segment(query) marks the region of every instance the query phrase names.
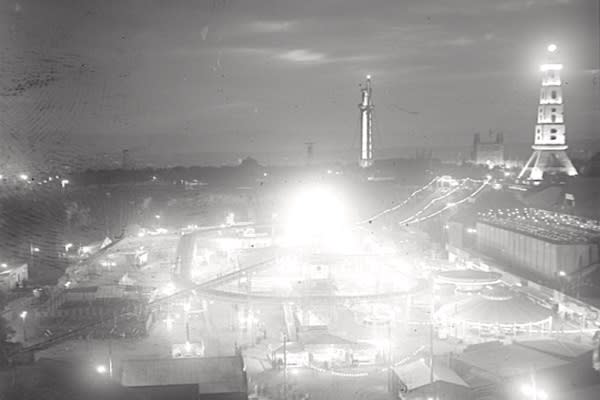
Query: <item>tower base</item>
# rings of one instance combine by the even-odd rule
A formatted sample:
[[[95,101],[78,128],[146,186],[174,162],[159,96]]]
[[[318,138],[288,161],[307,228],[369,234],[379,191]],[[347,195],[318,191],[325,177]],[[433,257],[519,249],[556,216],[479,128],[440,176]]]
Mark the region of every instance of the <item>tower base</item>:
[[[359,161],[359,166],[362,168],[368,168],[372,166],[373,164],[373,160],[371,159],[362,159],[360,160]]]
[[[564,174],[570,176],[574,176],[578,174],[571,161],[564,150],[534,150],[531,156],[520,173],[518,179],[534,180],[538,181],[543,180],[546,175]]]

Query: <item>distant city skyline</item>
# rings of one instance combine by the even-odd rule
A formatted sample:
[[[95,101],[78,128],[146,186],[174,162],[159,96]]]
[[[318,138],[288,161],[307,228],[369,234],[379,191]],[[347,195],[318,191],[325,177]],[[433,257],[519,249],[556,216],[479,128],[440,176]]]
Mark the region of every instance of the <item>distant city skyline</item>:
[[[2,57],[0,120],[0,151],[7,163],[23,169],[40,169],[52,164],[70,163],[88,142],[91,149],[105,136],[111,151],[132,147],[143,154],[161,150],[175,157],[182,137],[189,137],[195,151],[238,154],[296,152],[301,160],[305,142],[314,142],[316,158],[320,149],[358,149],[360,84],[368,72],[373,78],[375,158],[393,148],[438,146],[447,143],[469,147],[474,132],[503,131],[507,143],[529,143],[533,135],[540,78],[538,69],[548,43],[557,42],[564,69],[568,141],[584,140],[598,134],[600,108],[598,2],[586,0],[485,1],[459,0],[448,4],[423,0],[409,5],[392,1],[324,0],[312,1],[232,0],[152,2],[148,1],[32,0],[3,3],[0,9],[0,53]]]

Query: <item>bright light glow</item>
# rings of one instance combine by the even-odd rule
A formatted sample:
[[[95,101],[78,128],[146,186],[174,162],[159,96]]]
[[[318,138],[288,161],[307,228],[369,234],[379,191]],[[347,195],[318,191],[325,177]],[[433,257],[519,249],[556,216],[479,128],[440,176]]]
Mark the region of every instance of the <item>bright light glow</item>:
[[[166,296],[170,296],[174,294],[176,291],[175,283],[169,282],[161,289],[161,293]]]
[[[38,247],[33,247],[32,250],[34,252],[40,252],[40,248]]]
[[[108,371],[107,370],[106,366],[102,365],[98,365],[96,368],[96,372],[100,374],[104,374]]]
[[[67,281],[66,283],[65,281],[64,287],[68,289],[71,285],[72,284],[71,281]]]
[[[469,233],[473,234],[477,232],[478,231],[474,228],[467,228],[467,233]]]
[[[61,181],[61,185],[63,188],[71,182],[67,179],[62,179]]]
[[[156,214],[155,217],[156,219],[160,219],[162,217],[158,214]]]
[[[191,346],[192,347],[190,343],[186,341],[186,344],[185,342],[184,347],[187,353],[188,351],[188,354],[191,350]]]
[[[71,243],[67,243],[65,246],[65,251],[69,252],[68,251],[73,247],[73,244]]]
[[[27,174],[20,174],[19,177],[22,180],[27,181],[29,178]]]
[[[366,79],[370,80],[371,79],[371,75],[370,74],[366,76]]]
[[[553,70],[558,70],[556,71],[562,70],[563,66],[562,64],[543,64],[540,66],[540,70],[543,72]]]
[[[346,211],[341,201],[330,188],[322,186],[307,187],[292,197],[290,207],[285,214],[284,241],[290,245],[304,245],[316,242],[329,246],[338,247],[346,242],[350,229],[346,215]]]
[[[566,276],[566,272],[562,270],[559,271],[559,276],[564,277]]]
[[[557,49],[557,45],[553,44],[549,44],[547,48],[548,51],[551,52],[555,52]]]
[[[19,316],[24,320],[26,319],[28,312],[26,311],[22,311]]]
[[[389,351],[391,343],[389,339],[383,338],[376,338],[368,342],[377,347],[377,350],[383,353],[387,353]]]
[[[6,268],[8,267],[7,263],[2,263],[1,262],[0,267],[5,268]]]
[[[547,400],[548,396],[546,392],[542,390],[538,389],[533,386],[529,384],[525,384],[521,386],[521,393],[529,398],[539,400]]]

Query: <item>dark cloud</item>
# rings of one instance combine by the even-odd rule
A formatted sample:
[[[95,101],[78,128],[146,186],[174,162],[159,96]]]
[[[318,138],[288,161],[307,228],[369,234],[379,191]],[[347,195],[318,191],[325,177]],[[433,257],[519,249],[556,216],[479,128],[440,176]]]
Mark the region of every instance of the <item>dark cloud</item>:
[[[587,0],[540,0],[518,1],[472,0],[411,2],[346,0],[204,0],[105,0],[6,0],[0,8],[0,49],[2,56],[2,135],[12,132],[25,149],[33,136],[41,148],[59,142],[67,150],[70,138],[117,137],[104,147],[118,149],[120,137],[191,134],[199,149],[243,151],[261,149],[272,151],[301,145],[309,139],[319,146],[353,146],[357,129],[358,84],[368,72],[374,75],[377,127],[386,134],[386,146],[418,145],[450,137],[467,145],[473,132],[491,128],[504,131],[510,141],[530,140],[538,85],[537,68],[548,40],[560,43],[566,66],[567,117],[571,138],[593,135],[594,70],[598,70],[597,15],[594,2]]]

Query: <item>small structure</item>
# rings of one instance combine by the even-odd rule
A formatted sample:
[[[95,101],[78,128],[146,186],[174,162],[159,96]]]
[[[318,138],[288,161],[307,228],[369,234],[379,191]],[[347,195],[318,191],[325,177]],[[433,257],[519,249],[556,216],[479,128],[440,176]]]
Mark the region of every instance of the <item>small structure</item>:
[[[391,371],[390,385],[389,389],[392,395],[399,399],[420,399],[435,398],[441,400],[461,400],[470,398],[470,390],[469,386],[461,377],[448,367],[438,362],[434,362],[433,371],[433,380],[432,382],[431,366],[423,359],[419,359],[401,366],[393,367]]]
[[[283,366],[285,361],[288,367],[303,367],[309,364],[309,356],[303,345],[297,342],[286,342],[285,348],[283,344],[275,348],[272,348],[270,357],[274,367],[279,366]]]
[[[2,263],[0,266],[0,289],[5,290],[11,290],[21,286],[28,278],[28,263]]]
[[[120,379],[121,383],[134,398],[138,397],[151,400],[156,399],[174,398],[181,399],[219,399],[244,400],[248,398],[247,380],[242,358],[238,356],[230,357],[190,358],[129,360],[123,361]]]
[[[205,348],[204,344],[201,340],[200,342],[190,343],[188,342],[180,344],[172,344],[172,358],[187,358],[204,357],[205,352]]]

